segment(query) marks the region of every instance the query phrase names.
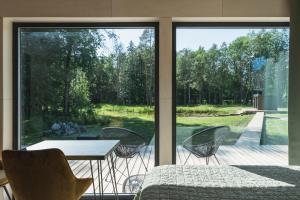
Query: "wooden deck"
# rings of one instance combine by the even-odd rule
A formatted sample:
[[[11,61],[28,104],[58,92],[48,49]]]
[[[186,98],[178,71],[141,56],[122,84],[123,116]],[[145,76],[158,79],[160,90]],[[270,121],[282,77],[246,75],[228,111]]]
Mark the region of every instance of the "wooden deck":
[[[245,146],[231,145],[229,146],[221,146],[218,151],[216,155],[221,165],[288,165],[288,145],[271,145],[249,146]],[[177,164],[184,164],[185,161],[189,154],[189,152],[180,146],[177,146]],[[205,165],[205,158],[198,158],[192,155],[187,162],[188,165]],[[208,165],[218,165],[217,161],[213,158],[211,158]]]
[[[288,165],[288,145],[260,145],[260,139],[264,114],[263,112],[257,112],[244,131],[235,145],[228,145],[220,146],[216,155],[221,165],[277,165],[284,166]],[[88,161],[70,161],[70,165],[74,172],[79,177],[91,177],[90,165]],[[116,174],[118,189],[118,193],[123,193],[123,184],[127,176],[126,163],[125,159],[118,158],[116,166],[119,170]],[[130,175],[145,174],[146,172],[140,158],[137,156],[129,160],[129,165]],[[154,146],[146,146],[141,153],[144,160],[149,171],[154,167]],[[189,154],[190,153],[181,146],[177,146],[176,157],[176,164],[184,164]],[[198,158],[193,155],[191,155],[186,164],[189,165],[206,165],[205,158]],[[113,191],[109,176],[106,181],[104,179],[104,193],[112,193]],[[103,162],[103,173],[104,177],[107,177],[109,172],[107,162]],[[218,163],[214,157],[211,157],[209,161],[209,165],[218,165]],[[94,175],[97,175],[97,163],[93,161],[93,167]],[[98,185],[98,176],[95,177],[96,188],[97,192],[99,190]],[[87,193],[93,193],[93,187],[91,186],[87,191]]]
[[[288,147],[285,145],[265,145],[247,146],[234,145],[230,146],[221,146],[217,153],[217,157],[221,165],[288,165]],[[91,177],[91,173],[90,166],[88,161],[70,161],[70,165],[77,177]],[[119,158],[117,161],[117,167],[121,172],[117,172],[116,174],[118,185],[118,192],[122,193],[123,184],[126,178],[122,173],[127,175],[125,160]],[[141,174],[145,174],[145,169],[139,157],[137,156],[129,160],[129,167],[131,175]],[[149,146],[143,150],[142,154],[148,168],[150,171],[154,166],[154,150],[153,146]],[[180,146],[177,146],[177,164],[183,164],[188,156],[189,152]],[[197,158],[193,155],[187,160],[187,165],[205,165],[205,158]],[[104,182],[104,193],[112,193],[113,191],[109,176]],[[107,177],[109,172],[107,162],[102,162],[103,168],[103,176]],[[97,175],[97,164],[94,160],[93,165],[94,176]],[[217,161],[213,158],[211,158],[209,164],[210,165],[218,165]],[[93,187],[91,186],[87,191],[87,193],[93,193]],[[98,192],[98,181],[97,176],[95,178],[96,188]]]
[[[91,170],[89,161],[79,161],[69,161],[70,166],[74,173],[78,177],[91,177]],[[116,162],[116,166],[118,170],[116,172],[116,176],[118,188],[118,193],[123,193],[123,184],[127,176],[126,162],[125,159],[118,158]],[[135,175],[140,174],[144,175],[146,172],[145,168],[141,161],[140,157],[136,156],[133,158],[128,160],[130,175]],[[102,162],[104,193],[113,193],[113,189],[109,172],[109,167],[107,161],[102,161]],[[154,166],[154,149],[152,146],[148,146],[142,150],[141,154],[146,165],[150,171]],[[99,192],[98,181],[97,162],[92,160],[93,166],[94,178],[96,186],[96,191]],[[88,193],[93,193],[93,185],[85,192]]]

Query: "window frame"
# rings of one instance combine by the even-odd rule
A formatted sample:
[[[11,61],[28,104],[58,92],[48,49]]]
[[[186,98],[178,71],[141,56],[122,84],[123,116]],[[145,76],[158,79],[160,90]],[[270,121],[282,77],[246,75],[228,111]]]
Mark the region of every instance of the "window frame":
[[[74,22],[63,23],[57,22],[54,23],[50,22],[37,23],[27,22],[14,22],[13,25],[13,61],[12,59],[13,67],[13,149],[18,150],[20,149],[20,124],[21,120],[20,109],[21,104],[20,85],[21,76],[20,69],[20,28],[85,28],[117,28],[154,28],[155,48],[155,109],[154,113],[155,127],[155,166],[159,166],[159,23],[157,22],[102,22],[92,23],[86,22],[82,23]]]
[[[222,29],[220,28],[228,29],[251,28],[290,28],[290,22],[173,22],[172,25],[172,164],[176,164],[176,108],[177,104],[176,99],[176,89],[177,91],[176,82],[176,58],[177,54],[176,49],[176,41],[177,37],[176,32],[177,28],[186,28],[209,29],[207,28],[216,29]]]

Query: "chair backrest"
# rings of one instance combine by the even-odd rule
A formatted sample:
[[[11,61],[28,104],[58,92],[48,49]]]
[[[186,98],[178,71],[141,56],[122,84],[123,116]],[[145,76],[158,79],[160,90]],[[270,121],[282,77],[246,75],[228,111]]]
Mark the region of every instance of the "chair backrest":
[[[133,131],[128,129],[116,127],[107,127],[102,129],[102,133],[100,135],[100,139],[115,139],[120,140],[120,144],[115,150],[116,155],[119,157],[127,158],[131,158],[134,156],[146,145],[147,141],[144,137]]]
[[[29,151],[3,151],[3,163],[6,174],[16,200],[61,200],[66,199],[71,200],[76,199],[76,177],[74,176],[64,155],[59,149],[48,149],[47,150]]]
[[[221,145],[231,129],[227,126],[218,126],[216,127],[211,127],[200,131],[194,134],[183,141],[183,147],[185,148],[197,156],[201,157],[205,157],[213,155],[216,153],[220,145]]]
[[[102,129],[102,133],[100,134],[99,138],[104,139],[115,139],[120,140],[120,144],[123,145],[141,145],[146,143],[147,141],[148,140],[141,135],[131,130],[125,128],[115,127],[106,127]]]

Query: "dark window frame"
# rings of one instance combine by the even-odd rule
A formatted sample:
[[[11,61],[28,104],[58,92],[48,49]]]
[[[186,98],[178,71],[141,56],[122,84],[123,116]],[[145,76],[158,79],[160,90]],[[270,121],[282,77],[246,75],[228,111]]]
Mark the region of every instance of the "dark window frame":
[[[251,28],[289,28],[290,24],[289,22],[173,22],[172,25],[172,164],[176,164],[176,88],[176,52],[176,30],[179,28],[185,28],[210,29],[208,28],[215,29],[222,29],[220,28],[228,29]]]
[[[155,117],[155,166],[159,166],[159,22],[118,22],[84,23],[79,23],[75,22],[69,23],[29,23],[25,22],[20,23],[16,22],[17,23],[13,23],[13,73],[13,149],[17,150],[20,149],[20,112],[19,108],[20,104],[20,67],[19,58],[20,28],[30,28],[28,27],[37,28],[95,28],[145,28],[154,28],[155,36],[155,114],[154,119]]]

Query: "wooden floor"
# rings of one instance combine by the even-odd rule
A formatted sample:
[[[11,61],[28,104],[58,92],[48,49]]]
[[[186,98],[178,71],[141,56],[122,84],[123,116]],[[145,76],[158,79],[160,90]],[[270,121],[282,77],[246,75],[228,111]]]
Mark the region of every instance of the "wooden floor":
[[[68,161],[74,173],[78,177],[91,177],[91,169],[89,161]],[[128,176],[125,159],[119,158],[116,161],[116,166],[118,170],[116,172],[116,176],[118,188],[117,187],[118,193],[123,193],[123,184],[125,180]],[[135,156],[134,158],[128,159],[128,163],[129,167],[130,175],[135,175],[140,174],[144,175],[146,172],[146,170],[139,156]],[[107,161],[102,161],[103,181],[104,188],[104,193],[113,193],[113,189],[111,181],[111,177],[109,173],[109,167]],[[154,166],[154,149],[152,146],[148,146],[142,150],[141,154],[146,165],[150,171]],[[96,191],[99,192],[98,176],[97,167],[97,162],[92,160],[94,178],[96,185]],[[91,186],[86,193],[93,193],[93,186]]]
[[[262,145],[250,146],[232,145],[230,146],[221,146],[216,154],[221,166],[222,165],[288,165],[288,147],[285,145]],[[70,165],[77,177],[91,177],[91,171],[89,161],[70,161]],[[125,160],[119,158],[117,161],[117,168],[122,172],[117,171],[116,175],[118,184],[118,192],[122,193],[123,184],[126,178],[123,174],[127,175]],[[137,156],[129,160],[129,169],[131,175],[141,174],[145,174],[145,169],[139,157]],[[154,167],[154,150],[153,146],[149,146],[142,151],[143,158],[149,170]],[[180,146],[177,146],[177,164],[183,164],[188,156],[189,152]],[[205,158],[197,158],[193,155],[187,160],[187,165],[205,165]],[[104,193],[112,193],[113,191],[109,176],[104,182]],[[107,163],[108,162],[103,162],[103,174],[104,178],[108,176],[109,169]],[[208,165],[218,165],[217,161],[213,158],[211,158]],[[94,160],[93,165],[94,176],[97,175],[97,164]],[[96,189],[98,192],[98,177],[95,176]],[[93,187],[91,186],[87,191],[87,193],[93,193]]]
[[[249,146],[245,146],[231,145],[229,146],[221,146],[218,151],[216,155],[221,165],[288,165],[288,145],[271,145]],[[177,146],[177,164],[184,164],[189,154],[189,152],[180,146]],[[188,165],[206,165],[205,158],[198,158],[192,155],[187,162]],[[212,157],[209,161],[209,165],[218,165],[216,159]]]

